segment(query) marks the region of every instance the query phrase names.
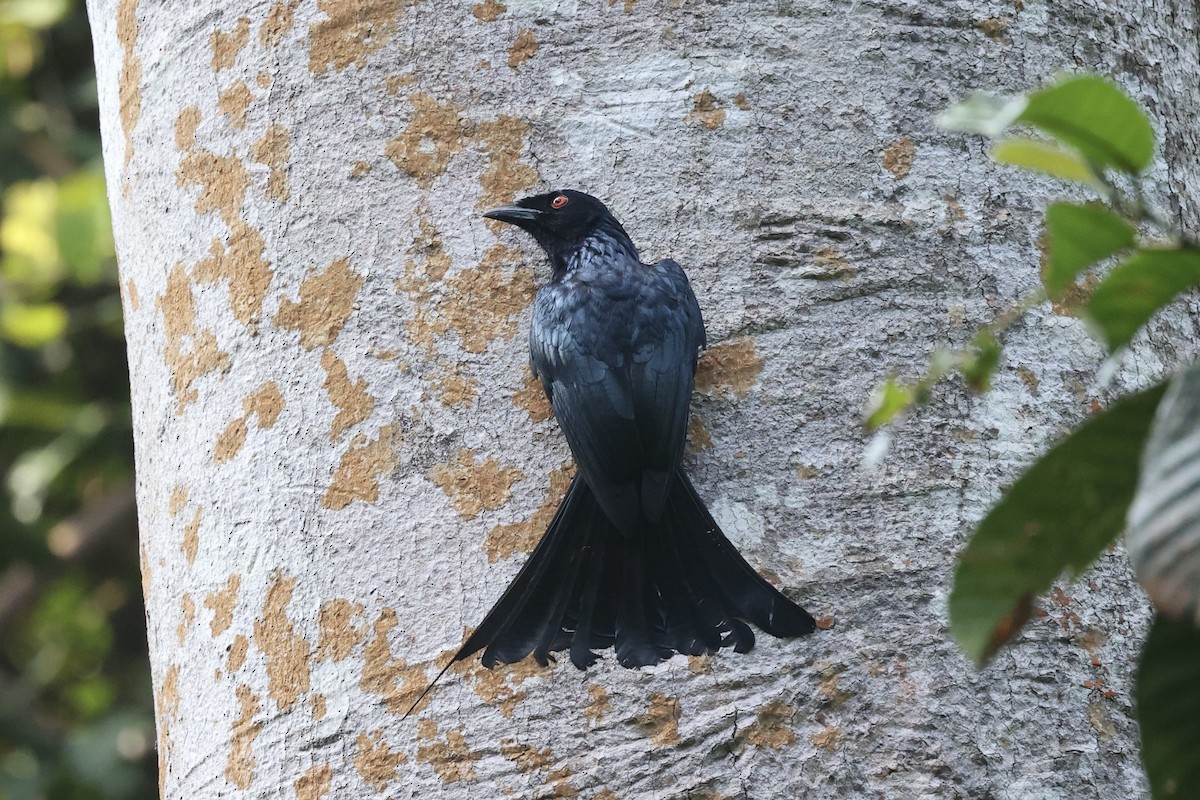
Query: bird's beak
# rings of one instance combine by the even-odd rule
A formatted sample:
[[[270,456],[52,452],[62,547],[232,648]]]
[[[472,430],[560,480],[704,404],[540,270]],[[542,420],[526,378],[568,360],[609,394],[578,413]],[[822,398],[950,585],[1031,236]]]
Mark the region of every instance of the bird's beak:
[[[489,210],[483,213],[484,217],[520,226],[521,224],[537,220],[542,213],[537,210],[514,205],[512,206],[504,206]]]

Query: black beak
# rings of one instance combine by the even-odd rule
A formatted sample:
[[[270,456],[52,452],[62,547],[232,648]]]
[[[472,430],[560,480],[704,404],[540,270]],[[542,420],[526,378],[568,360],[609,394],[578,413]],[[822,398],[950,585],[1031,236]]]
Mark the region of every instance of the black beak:
[[[513,205],[515,206],[505,206],[489,210],[483,213],[484,217],[520,226],[538,219],[542,212],[537,210]]]

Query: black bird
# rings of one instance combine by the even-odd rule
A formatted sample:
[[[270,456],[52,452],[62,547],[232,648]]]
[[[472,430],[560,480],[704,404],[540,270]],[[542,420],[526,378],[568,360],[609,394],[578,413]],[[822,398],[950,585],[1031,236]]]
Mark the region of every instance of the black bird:
[[[460,661],[483,649],[483,666],[520,661],[531,653],[544,666],[556,651],[568,650],[573,665],[584,670],[598,659],[593,650],[614,646],[620,665],[631,668],[654,664],[678,653],[697,655],[732,646],[739,654],[751,650],[755,638],[748,621],[777,638],[812,633],[815,620],[757,574],[722,533],[681,466],[695,368],[706,338],[698,302],[681,267],[671,259],[644,265],[625,230],[599,199],[577,191],[566,190],[531,196],[483,216],[515,225],[532,235],[550,257],[553,278],[536,295],[530,337],[531,367],[547,395],[577,463],[577,473],[540,543],[498,602],[453,658]]]

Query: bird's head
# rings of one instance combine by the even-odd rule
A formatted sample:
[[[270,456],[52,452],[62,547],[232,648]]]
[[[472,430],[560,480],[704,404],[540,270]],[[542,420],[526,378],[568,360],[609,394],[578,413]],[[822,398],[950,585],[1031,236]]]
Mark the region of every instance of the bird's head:
[[[532,235],[550,257],[557,270],[562,261],[573,252],[586,240],[601,230],[628,242],[628,238],[620,224],[602,202],[593,196],[574,190],[560,190],[523,198],[513,205],[496,208],[483,213],[484,217],[515,225]]]

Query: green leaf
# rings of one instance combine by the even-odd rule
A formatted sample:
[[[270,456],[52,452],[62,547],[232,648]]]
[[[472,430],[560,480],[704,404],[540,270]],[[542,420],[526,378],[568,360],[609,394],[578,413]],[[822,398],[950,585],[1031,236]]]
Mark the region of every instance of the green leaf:
[[[63,278],[63,273],[55,228],[57,209],[57,188],[53,180],[40,180],[15,184],[5,190],[3,216],[0,220],[0,251],[3,255],[0,265],[0,277],[9,282],[21,285],[28,291],[46,292]]]
[[[944,129],[948,130],[980,134],[993,138],[998,136],[1021,115],[1027,104],[1026,97],[1002,98],[982,93],[975,93],[966,100],[942,112],[937,118],[937,124]]]
[[[1166,387],[1161,385],[1123,398],[1101,414],[1087,421],[1027,470],[980,523],[960,558],[949,603],[951,630],[963,651],[978,663],[986,661],[998,648],[1014,637],[1031,612],[1033,597],[1047,590],[1065,569],[1074,577],[1088,567],[1121,532],[1139,474],[1139,458],[1155,409]]]
[[[971,388],[978,392],[987,391],[1001,355],[1001,345],[990,330],[982,329],[973,339],[970,351],[964,360],[961,367],[964,377]]]
[[[1154,133],[1149,121],[1138,105],[1113,84],[1096,76],[1080,76],[1066,79],[1053,86],[1029,95],[1028,102],[1017,120],[1034,126],[1079,150],[1086,158],[1102,166],[1110,166],[1130,174],[1140,173],[1147,167],[1153,155],[1155,144]]]
[[[1142,757],[1154,799],[1200,797],[1200,696],[1200,632],[1189,621],[1178,621],[1159,614],[1154,622],[1142,654],[1137,676],[1136,703],[1142,746]]]
[[[1088,185],[1099,191],[1107,190],[1092,171],[1087,161],[1077,153],[1052,143],[1028,139],[1011,138],[998,141],[990,151],[990,157],[997,162],[1020,167],[1065,180]]]
[[[864,424],[870,429],[876,429],[892,421],[902,413],[913,405],[915,401],[915,395],[911,387],[898,381],[893,377],[889,377],[884,384],[876,388],[869,401],[865,413],[866,419]]]
[[[110,275],[116,275],[113,266],[114,248],[109,210],[106,198],[104,176],[98,168],[79,171],[64,179],[58,186],[56,238],[63,261],[80,283],[91,285]]]
[[[1182,292],[1200,283],[1200,250],[1182,248],[1178,249],[1140,249],[1114,268],[1100,283],[1093,292],[1085,310],[1088,320],[1098,329],[1109,349],[1113,351],[1126,344],[1155,313]]]
[[[4,391],[0,400],[0,425],[11,427],[27,427],[51,433],[58,433],[72,426],[79,412],[80,401],[60,391],[32,388],[20,384],[10,387],[2,387]]]
[[[38,347],[58,338],[65,332],[68,320],[67,312],[57,303],[34,304],[13,304],[5,306],[0,310],[0,337],[25,347]]]
[[[0,5],[0,24],[6,25],[10,24],[24,26],[36,29],[48,28],[62,20],[71,7],[69,0],[4,0]]]
[[[1158,610],[1176,616],[1187,615],[1200,622],[1200,562],[1193,554],[1200,552],[1200,507],[1195,489],[1200,485],[1200,365],[1194,365],[1177,374],[1170,380],[1170,387],[1159,405],[1144,453],[1139,485],[1128,515],[1127,547],[1139,581],[1146,590]]]
[[[1079,205],[1059,202],[1051,205],[1046,212],[1046,228],[1049,239],[1049,259],[1042,275],[1042,282],[1049,296],[1057,300],[1072,286],[1078,272],[1135,244],[1135,229],[1122,218],[1102,205]]]

